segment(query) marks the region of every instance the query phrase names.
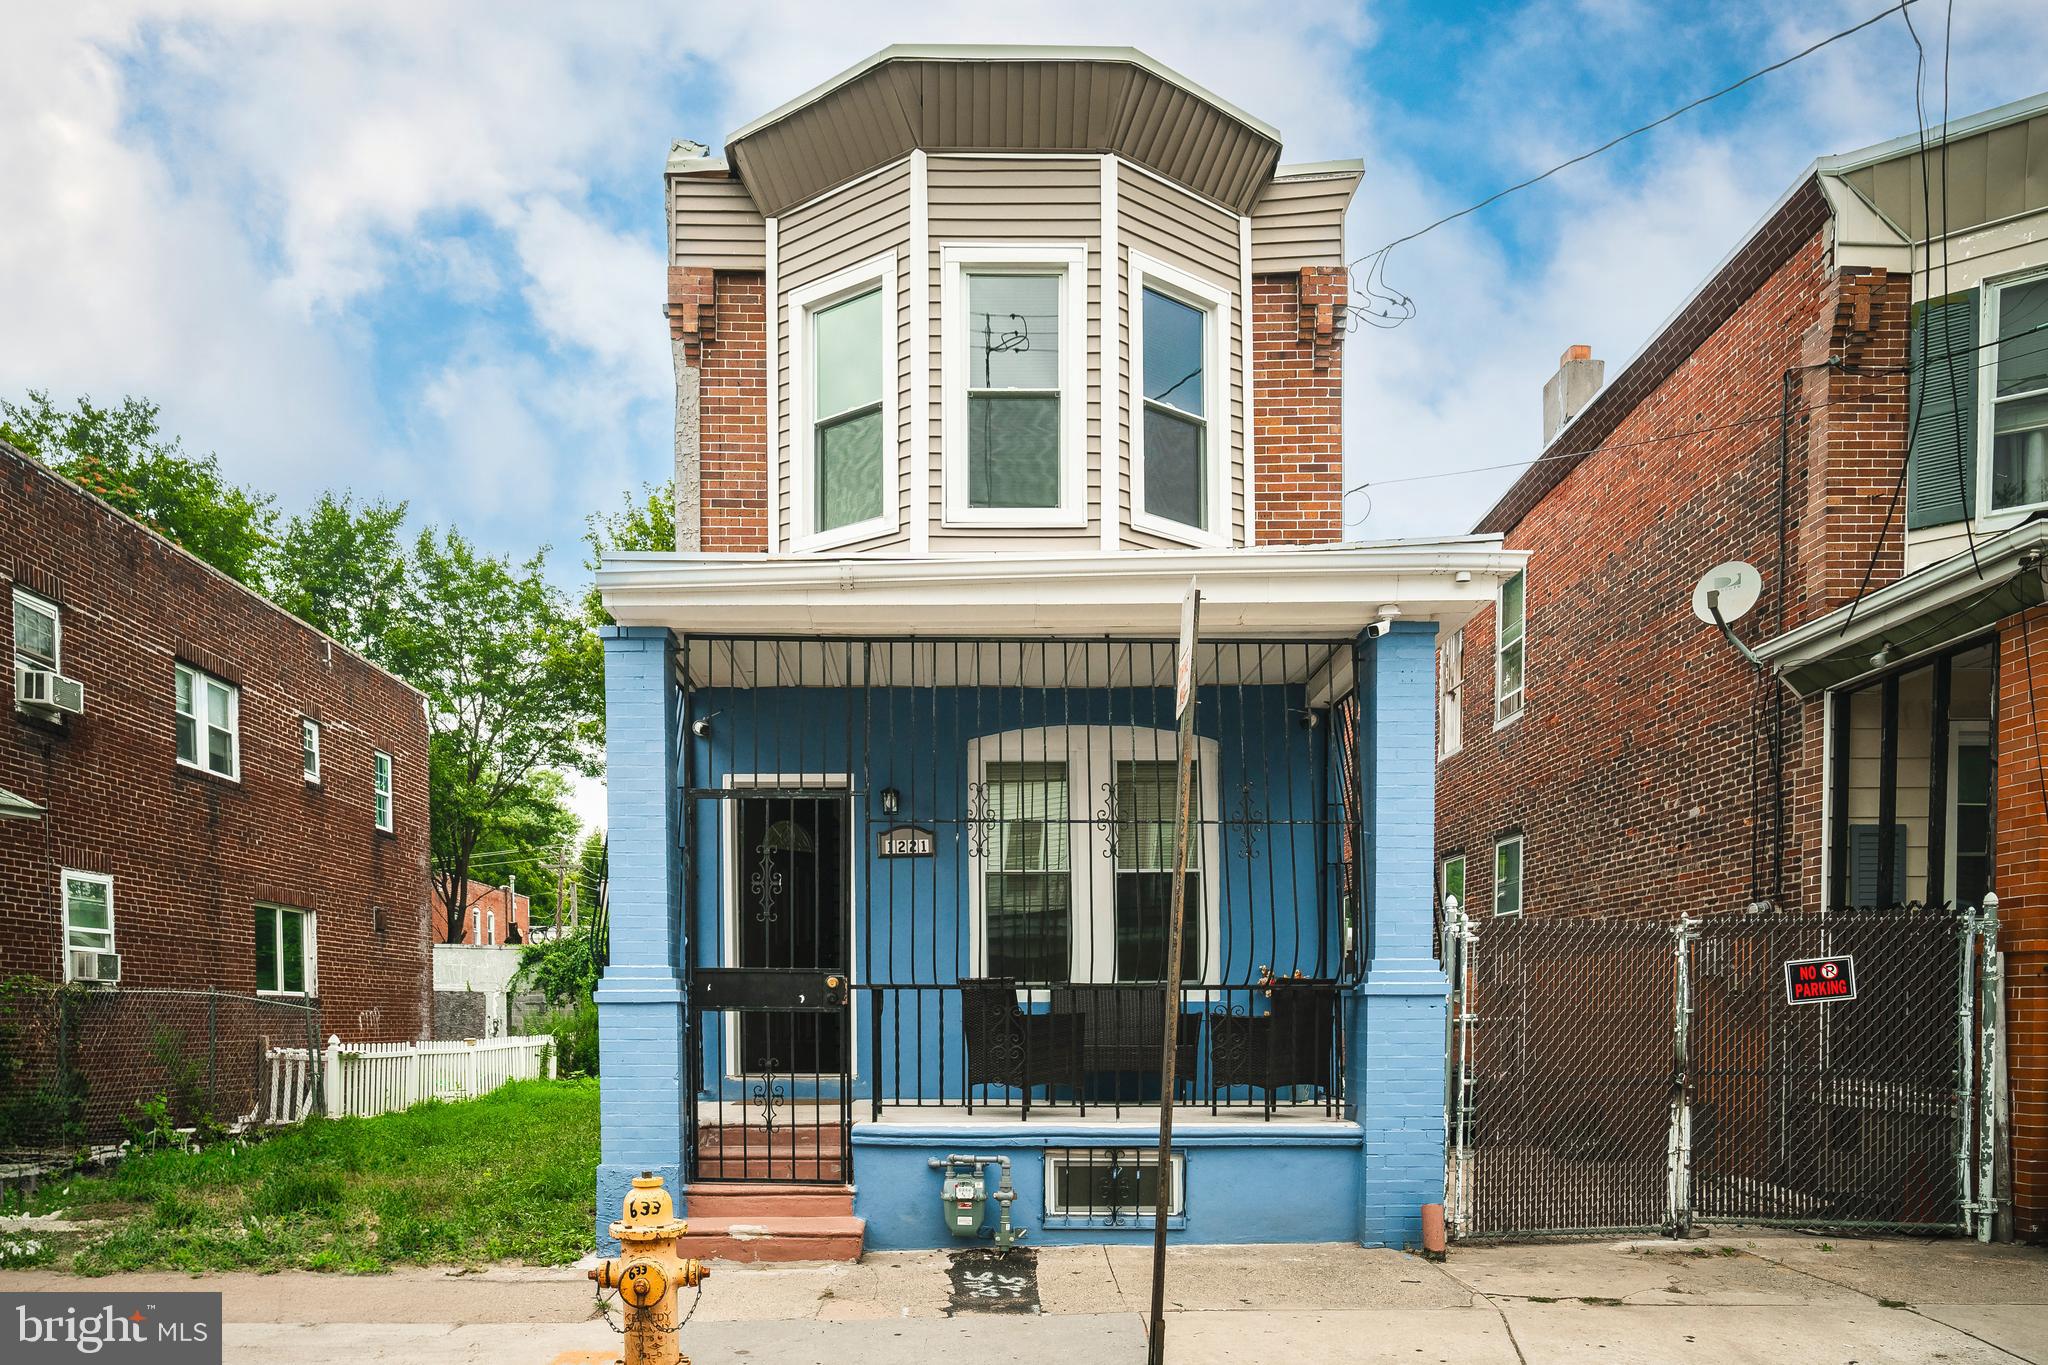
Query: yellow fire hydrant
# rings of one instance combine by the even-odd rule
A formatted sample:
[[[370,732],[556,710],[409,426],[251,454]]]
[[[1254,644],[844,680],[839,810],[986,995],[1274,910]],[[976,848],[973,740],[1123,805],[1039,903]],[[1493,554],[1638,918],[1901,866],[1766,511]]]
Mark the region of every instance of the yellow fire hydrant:
[[[690,1365],[680,1351],[677,1297],[680,1290],[697,1286],[711,1271],[700,1261],[681,1257],[677,1244],[688,1225],[675,1217],[673,1200],[660,1177],[643,1171],[623,1200],[622,1219],[610,1225],[611,1236],[621,1244],[621,1256],[600,1263],[588,1273],[602,1289],[617,1289],[625,1310],[623,1365]]]

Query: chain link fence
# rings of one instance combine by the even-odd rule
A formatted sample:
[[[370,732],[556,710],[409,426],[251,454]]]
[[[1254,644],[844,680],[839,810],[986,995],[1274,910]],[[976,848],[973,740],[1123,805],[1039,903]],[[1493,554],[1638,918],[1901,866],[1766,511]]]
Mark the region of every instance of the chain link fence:
[[[238,1132],[296,1119],[305,1113],[310,1093],[283,1093],[270,1054],[286,1047],[318,1051],[321,1039],[318,1004],[204,990],[63,987],[19,979],[0,987],[0,1175],[31,1176],[114,1155],[125,1144],[177,1142],[181,1133]],[[309,1092],[320,1085],[319,1068],[301,1068],[289,1090]]]
[[[1688,1232],[1695,1218],[1821,1228],[1970,1233],[1994,1207],[1990,1098],[1978,1075],[1994,1075],[1997,977],[1995,904],[1986,909],[1908,908],[1809,916],[1772,911],[1719,914],[1667,924],[1637,920],[1519,917],[1474,921],[1454,911],[1443,932],[1452,982],[1446,1211],[1455,1234],[1464,1238],[1623,1232]],[[1854,999],[1793,1003],[1785,964],[1847,959],[1857,987]]]

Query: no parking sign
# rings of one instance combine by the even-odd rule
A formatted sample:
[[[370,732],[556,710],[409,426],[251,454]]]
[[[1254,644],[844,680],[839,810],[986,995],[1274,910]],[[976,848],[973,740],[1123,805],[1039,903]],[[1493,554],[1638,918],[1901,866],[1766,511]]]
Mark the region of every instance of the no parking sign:
[[[1787,999],[1790,1004],[1826,1003],[1856,1000],[1857,991],[1853,956],[1844,956],[1787,961],[1784,965]]]

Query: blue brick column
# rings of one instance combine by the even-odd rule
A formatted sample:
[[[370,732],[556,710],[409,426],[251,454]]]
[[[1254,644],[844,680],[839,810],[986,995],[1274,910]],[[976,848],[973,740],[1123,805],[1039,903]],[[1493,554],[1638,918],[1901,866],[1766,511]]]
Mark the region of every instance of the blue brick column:
[[[1443,1200],[1445,1016],[1448,986],[1432,946],[1435,782],[1435,623],[1396,621],[1387,635],[1361,641],[1360,697],[1362,810],[1366,849],[1367,969],[1352,1012],[1350,1047],[1354,1106],[1364,1132],[1358,1234],[1365,1245],[1419,1245],[1421,1205]]]
[[[678,727],[681,699],[675,680],[673,637],[664,628],[612,627],[604,629],[607,744],[610,960],[598,989],[602,1138],[596,1185],[598,1246],[608,1254],[617,1248],[606,1232],[633,1177],[648,1169],[665,1177],[681,1211],[682,1124],[685,1077],[683,990],[678,965],[682,961],[681,866],[678,773]]]

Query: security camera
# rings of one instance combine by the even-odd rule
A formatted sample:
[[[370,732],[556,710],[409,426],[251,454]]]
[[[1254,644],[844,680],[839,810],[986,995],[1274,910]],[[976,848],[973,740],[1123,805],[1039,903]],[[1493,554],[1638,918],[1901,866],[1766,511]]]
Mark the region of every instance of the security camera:
[[[1388,619],[1380,619],[1372,622],[1365,627],[1365,634],[1370,638],[1380,638],[1385,636],[1390,632],[1393,622]]]

